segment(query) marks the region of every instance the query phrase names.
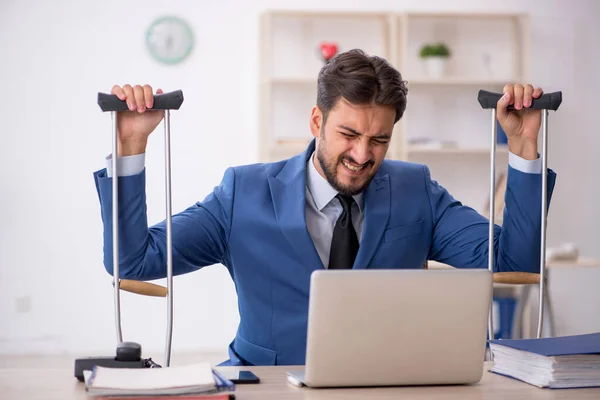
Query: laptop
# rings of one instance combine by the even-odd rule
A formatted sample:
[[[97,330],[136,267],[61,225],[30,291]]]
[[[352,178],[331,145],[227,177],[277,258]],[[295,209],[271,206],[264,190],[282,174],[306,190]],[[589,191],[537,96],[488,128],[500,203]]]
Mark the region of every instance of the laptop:
[[[311,276],[306,356],[304,370],[287,372],[288,381],[297,386],[322,387],[347,387],[468,384],[480,382],[482,375],[486,350],[488,317],[491,303],[493,285],[491,272],[486,269],[447,269],[441,270],[317,270]]]

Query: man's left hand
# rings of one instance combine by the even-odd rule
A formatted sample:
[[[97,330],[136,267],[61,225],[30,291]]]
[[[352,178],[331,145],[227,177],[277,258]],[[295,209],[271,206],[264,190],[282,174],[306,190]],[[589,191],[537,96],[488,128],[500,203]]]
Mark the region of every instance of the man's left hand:
[[[497,118],[508,139],[508,146],[510,152],[522,158],[529,160],[533,160],[538,158],[537,146],[538,140],[538,134],[541,123],[541,110],[537,110],[529,109],[533,98],[539,98],[543,92],[541,88],[535,88],[530,84],[523,85],[519,84],[506,84],[503,90],[504,96],[497,102]],[[516,110],[510,111],[506,110],[509,105],[513,105]]]

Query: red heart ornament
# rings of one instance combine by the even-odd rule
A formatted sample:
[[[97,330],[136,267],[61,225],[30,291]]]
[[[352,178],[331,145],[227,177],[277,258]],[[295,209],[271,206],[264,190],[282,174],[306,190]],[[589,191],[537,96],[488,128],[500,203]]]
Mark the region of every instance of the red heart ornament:
[[[338,46],[336,43],[322,42],[320,45],[320,51],[321,55],[325,61],[328,61],[336,55],[338,51]]]

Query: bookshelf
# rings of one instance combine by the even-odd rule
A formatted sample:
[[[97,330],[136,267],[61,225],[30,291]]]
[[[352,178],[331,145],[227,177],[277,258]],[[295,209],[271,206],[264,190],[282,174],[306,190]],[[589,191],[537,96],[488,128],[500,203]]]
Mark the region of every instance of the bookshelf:
[[[371,54],[379,54],[389,59],[392,55],[392,27],[396,20],[387,13],[355,12],[307,11],[281,10],[265,12],[261,15],[260,28],[260,125],[259,129],[260,145],[259,161],[273,161],[289,157],[303,150],[312,139],[308,123],[311,108],[316,103],[316,86],[318,73],[323,64],[318,55],[318,46],[323,41],[334,42],[339,45],[339,52],[359,47]]]
[[[434,179],[438,180],[458,199],[481,212],[488,198],[491,130],[491,112],[480,107],[477,101],[477,90],[483,89],[501,92],[506,83],[529,83],[529,17],[523,14],[479,13],[351,12],[275,10],[262,13],[260,24],[260,95],[259,160],[265,162],[284,159],[303,151],[312,138],[309,128],[310,111],[316,100],[317,75],[323,64],[317,53],[318,44],[324,41],[337,43],[340,52],[358,47],[370,54],[383,56],[401,72],[408,85],[408,105],[404,117],[396,124],[387,157],[427,164]],[[442,75],[431,75],[418,53],[425,43],[445,42],[451,52]],[[497,173],[505,172],[508,159],[506,144],[499,143],[497,149]]]

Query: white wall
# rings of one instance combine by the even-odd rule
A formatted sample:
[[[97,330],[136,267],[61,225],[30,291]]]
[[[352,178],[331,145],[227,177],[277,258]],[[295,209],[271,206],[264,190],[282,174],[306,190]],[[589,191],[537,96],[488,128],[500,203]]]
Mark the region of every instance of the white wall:
[[[111,354],[115,341],[111,280],[102,266],[102,228],[92,172],[104,166],[104,158],[110,151],[110,116],[101,113],[94,100],[98,91],[109,91],[113,84],[148,83],[166,90],[183,89],[186,99],[181,110],[172,115],[173,208],[176,212],[204,197],[220,180],[226,166],[257,161],[257,112],[258,14],[268,8],[347,9],[347,1],[188,1],[23,1],[4,1],[0,5],[0,68],[3,153],[0,159],[0,335],[0,353],[63,352],[82,354]],[[600,84],[598,46],[599,28],[591,25],[600,14],[600,3],[593,1],[480,1],[399,1],[372,0],[355,2],[354,8],[368,9],[529,12],[532,17],[533,40],[532,70],[536,85],[564,92],[564,102],[559,113],[552,115],[550,165],[560,174],[552,206],[549,229],[549,245],[569,240],[578,243],[586,256],[600,257],[595,227],[599,220],[596,150],[600,145],[593,107]],[[175,323],[173,351],[208,350],[224,352],[238,325],[237,305],[233,286],[224,268],[215,266],[175,280]],[[197,45],[189,61],[173,68],[157,65],[146,54],[143,41],[145,30],[152,19],[167,12],[186,16],[195,30]],[[147,350],[163,351],[165,299],[140,298],[126,293],[122,297],[124,339],[140,341]],[[147,163],[150,224],[164,217],[162,131],[158,130],[151,139]]]

